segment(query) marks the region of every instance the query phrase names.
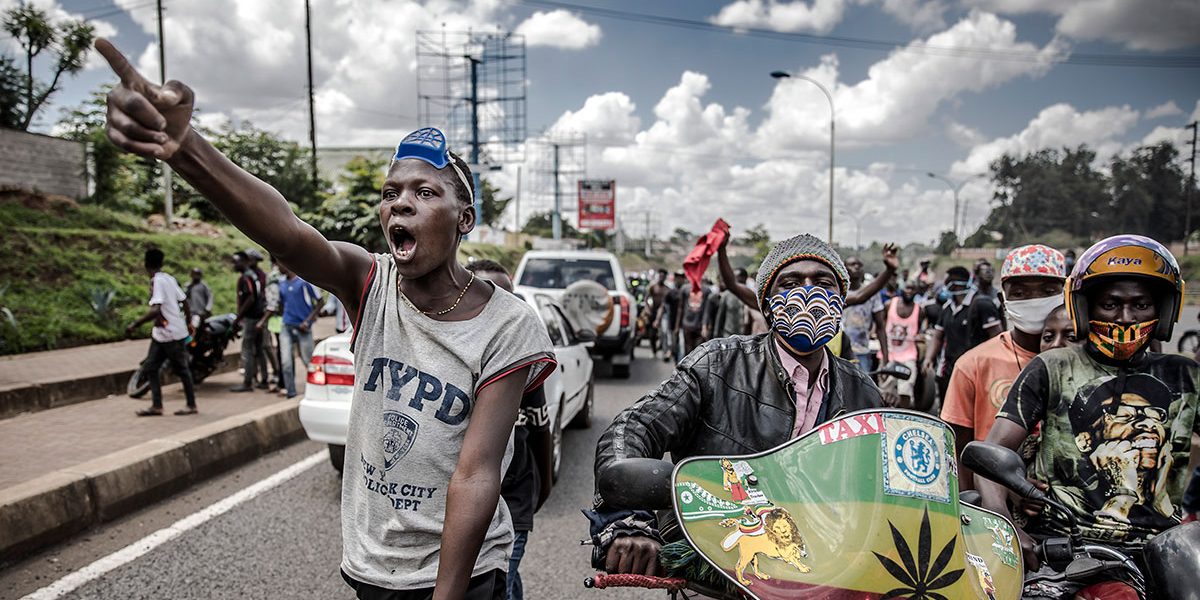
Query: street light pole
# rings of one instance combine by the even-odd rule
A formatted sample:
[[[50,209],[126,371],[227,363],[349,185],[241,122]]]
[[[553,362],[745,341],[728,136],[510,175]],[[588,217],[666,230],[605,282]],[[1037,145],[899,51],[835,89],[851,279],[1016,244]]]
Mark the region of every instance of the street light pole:
[[[833,244],[834,211],[834,179],[835,157],[835,111],[832,96],[828,89],[818,81],[804,75],[795,75],[785,71],[775,71],[770,74],[775,79],[793,78],[805,80],[817,86],[823,93],[829,102],[830,112],[830,161],[829,184],[829,201],[827,242]]]
[[[927,176],[947,184],[953,193],[954,209],[953,213],[952,232],[955,238],[957,244],[961,246],[961,242],[958,235],[960,206],[959,193],[967,181],[956,183],[949,179],[927,171]]]

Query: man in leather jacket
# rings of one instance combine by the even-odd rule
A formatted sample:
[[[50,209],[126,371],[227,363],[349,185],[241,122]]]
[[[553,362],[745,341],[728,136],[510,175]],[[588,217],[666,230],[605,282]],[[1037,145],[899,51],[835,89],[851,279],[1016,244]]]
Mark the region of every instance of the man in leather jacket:
[[[714,339],[700,346],[680,363],[672,377],[617,416],[598,442],[595,464],[596,480],[613,463],[628,458],[662,458],[668,451],[675,461],[695,455],[739,455],[764,451],[782,444],[843,413],[884,406],[876,385],[852,364],[833,355],[824,345],[836,334],[850,279],[839,254],[821,240],[806,234],[781,242],[768,254],[759,271],[762,280],[755,298],[772,331],[764,334]],[[659,573],[658,552],[665,539],[681,538],[672,514],[661,514],[659,520],[650,511],[612,511],[597,493],[595,509],[586,513],[591,523],[594,565],[611,573]],[[835,314],[836,323],[819,315]],[[799,330],[817,332],[812,335],[796,334]]]

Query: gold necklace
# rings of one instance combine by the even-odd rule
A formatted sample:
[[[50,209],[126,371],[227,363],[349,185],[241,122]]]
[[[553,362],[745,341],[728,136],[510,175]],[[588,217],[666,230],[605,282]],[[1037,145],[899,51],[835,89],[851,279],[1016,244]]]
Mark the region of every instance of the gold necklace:
[[[398,277],[396,286],[399,295],[412,309],[428,316],[442,316],[452,311],[458,306],[475,279],[475,275],[471,272],[471,276],[468,282],[464,287],[457,298],[451,306],[441,311],[424,311],[415,306],[407,297],[400,288],[400,280]]]

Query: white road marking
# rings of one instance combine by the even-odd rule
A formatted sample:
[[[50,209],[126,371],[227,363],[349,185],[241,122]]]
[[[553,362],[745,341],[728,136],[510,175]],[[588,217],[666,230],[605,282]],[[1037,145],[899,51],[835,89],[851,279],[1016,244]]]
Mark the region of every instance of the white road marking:
[[[328,459],[328,450],[323,450],[292,465],[281,471],[141,539],[78,570],[69,574],[49,585],[25,596],[20,600],[49,600],[58,598],[111,571],[133,561],[165,543],[246,502],[276,487]]]

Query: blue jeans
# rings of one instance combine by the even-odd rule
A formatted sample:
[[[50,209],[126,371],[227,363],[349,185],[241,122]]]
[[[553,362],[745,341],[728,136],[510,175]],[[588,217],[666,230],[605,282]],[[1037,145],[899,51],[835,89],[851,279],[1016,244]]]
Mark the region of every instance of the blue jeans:
[[[529,531],[519,531],[515,533],[512,553],[509,562],[509,569],[507,575],[507,600],[523,600],[523,588],[521,578],[518,569],[521,561],[525,552],[525,548]]]
[[[296,395],[294,346],[298,346],[301,358],[306,370],[311,360],[314,344],[311,329],[307,331],[301,331],[299,325],[285,325],[280,333],[280,350],[282,362],[282,374],[288,399]]]

